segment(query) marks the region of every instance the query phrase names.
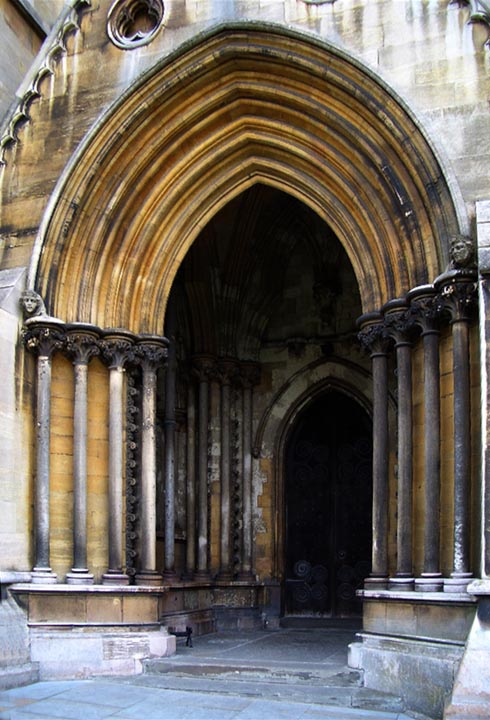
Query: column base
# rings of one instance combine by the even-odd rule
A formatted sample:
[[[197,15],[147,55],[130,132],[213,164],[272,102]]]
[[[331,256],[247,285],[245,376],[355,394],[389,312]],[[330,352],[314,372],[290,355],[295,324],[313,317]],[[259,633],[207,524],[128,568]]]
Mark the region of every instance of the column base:
[[[193,580],[199,582],[208,582],[211,580],[211,576],[209,572],[210,571],[197,570],[194,574]]]
[[[451,578],[444,578],[444,592],[457,593],[467,593],[467,588],[473,578],[472,573],[451,573]]]
[[[439,592],[443,591],[444,581],[441,573],[422,573],[421,576],[415,579],[415,590],[418,592]]]
[[[73,568],[66,576],[66,584],[85,585],[90,585],[94,583],[94,575],[85,568],[83,569]]]
[[[230,582],[233,580],[233,576],[231,572],[229,571],[220,571],[218,574],[216,579],[219,581]]]
[[[415,581],[413,576],[398,575],[389,579],[388,589],[403,592],[410,592],[414,590],[414,583]]]
[[[117,586],[121,585],[126,586],[130,584],[130,579],[128,575],[122,572],[114,571],[109,571],[102,576],[102,585],[113,585]]]
[[[146,571],[142,571],[136,574],[135,579],[135,584],[141,586],[145,585],[152,586],[161,586],[163,583],[163,578],[161,574],[155,571],[148,570]]]
[[[164,570],[163,573],[163,582],[166,583],[171,584],[177,582],[179,582],[181,578],[179,576],[175,571],[176,570]]]
[[[248,571],[243,571],[239,572],[237,578],[240,581],[242,581],[247,582],[245,581],[255,582],[256,580],[256,575],[250,570],[246,570]]]
[[[31,582],[34,584],[55,584],[58,582],[57,575],[52,572],[51,568],[47,567],[34,567],[31,576]]]
[[[389,581],[388,576],[380,576],[373,575],[368,577],[364,581],[364,588],[367,590],[384,590],[388,589]]]

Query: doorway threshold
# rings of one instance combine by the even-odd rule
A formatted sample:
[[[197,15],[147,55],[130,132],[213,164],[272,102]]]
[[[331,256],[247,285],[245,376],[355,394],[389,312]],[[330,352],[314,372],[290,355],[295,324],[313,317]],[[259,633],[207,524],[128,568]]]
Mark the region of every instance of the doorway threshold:
[[[280,627],[287,628],[326,628],[324,629],[332,628],[345,629],[357,631],[362,629],[362,617],[330,617],[320,616],[298,615],[288,615],[280,618]]]

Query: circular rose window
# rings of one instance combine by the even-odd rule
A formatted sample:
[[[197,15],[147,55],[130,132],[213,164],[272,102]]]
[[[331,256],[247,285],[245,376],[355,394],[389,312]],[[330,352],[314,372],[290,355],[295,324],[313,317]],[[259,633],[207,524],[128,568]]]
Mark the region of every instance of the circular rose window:
[[[122,49],[131,49],[149,43],[154,37],[162,25],[164,13],[164,8],[162,0],[116,0],[108,13],[108,34],[113,43]]]

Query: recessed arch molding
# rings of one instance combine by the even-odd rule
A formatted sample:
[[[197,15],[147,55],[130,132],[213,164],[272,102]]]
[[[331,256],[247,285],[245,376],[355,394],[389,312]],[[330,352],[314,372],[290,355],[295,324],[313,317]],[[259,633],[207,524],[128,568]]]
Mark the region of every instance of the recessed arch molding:
[[[368,312],[422,284],[432,281],[448,263],[448,238],[459,231],[458,207],[441,164],[423,129],[403,102],[366,68],[339,49],[298,32],[277,27],[245,23],[219,27],[199,37],[159,63],[135,83],[98,122],[68,166],[52,198],[38,238],[30,270],[30,282],[45,299],[49,312],[67,321],[91,322],[102,327],[124,327],[135,332],[161,332],[166,301],[178,268],[197,235],[220,208],[257,181],[278,188],[308,205],[331,226],[348,254],[358,281],[364,312]]]

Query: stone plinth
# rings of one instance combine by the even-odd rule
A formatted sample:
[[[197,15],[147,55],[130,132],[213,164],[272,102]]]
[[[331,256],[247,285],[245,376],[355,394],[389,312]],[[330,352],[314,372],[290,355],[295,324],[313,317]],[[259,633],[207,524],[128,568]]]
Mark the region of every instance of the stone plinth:
[[[410,709],[433,718],[441,718],[447,701],[450,696],[458,668],[463,655],[464,645],[475,615],[475,598],[465,593],[368,591],[359,592],[363,599],[363,631],[358,636],[359,642],[351,644],[349,652],[349,666],[363,670],[365,687],[401,695]]]
[[[169,634],[166,627],[160,622],[160,603],[166,588],[146,588],[130,586],[117,586],[31,585],[26,584],[13,587],[12,591],[20,605],[26,609],[28,621],[31,661],[38,664],[40,679],[47,679],[119,674],[132,675],[142,672],[142,663],[145,658],[173,655],[176,647],[175,637]]]
[[[479,580],[469,584],[468,591],[478,599],[478,609],[466,643],[463,657],[456,678],[451,698],[443,717],[448,720],[472,720],[476,718],[490,718],[490,580]]]

